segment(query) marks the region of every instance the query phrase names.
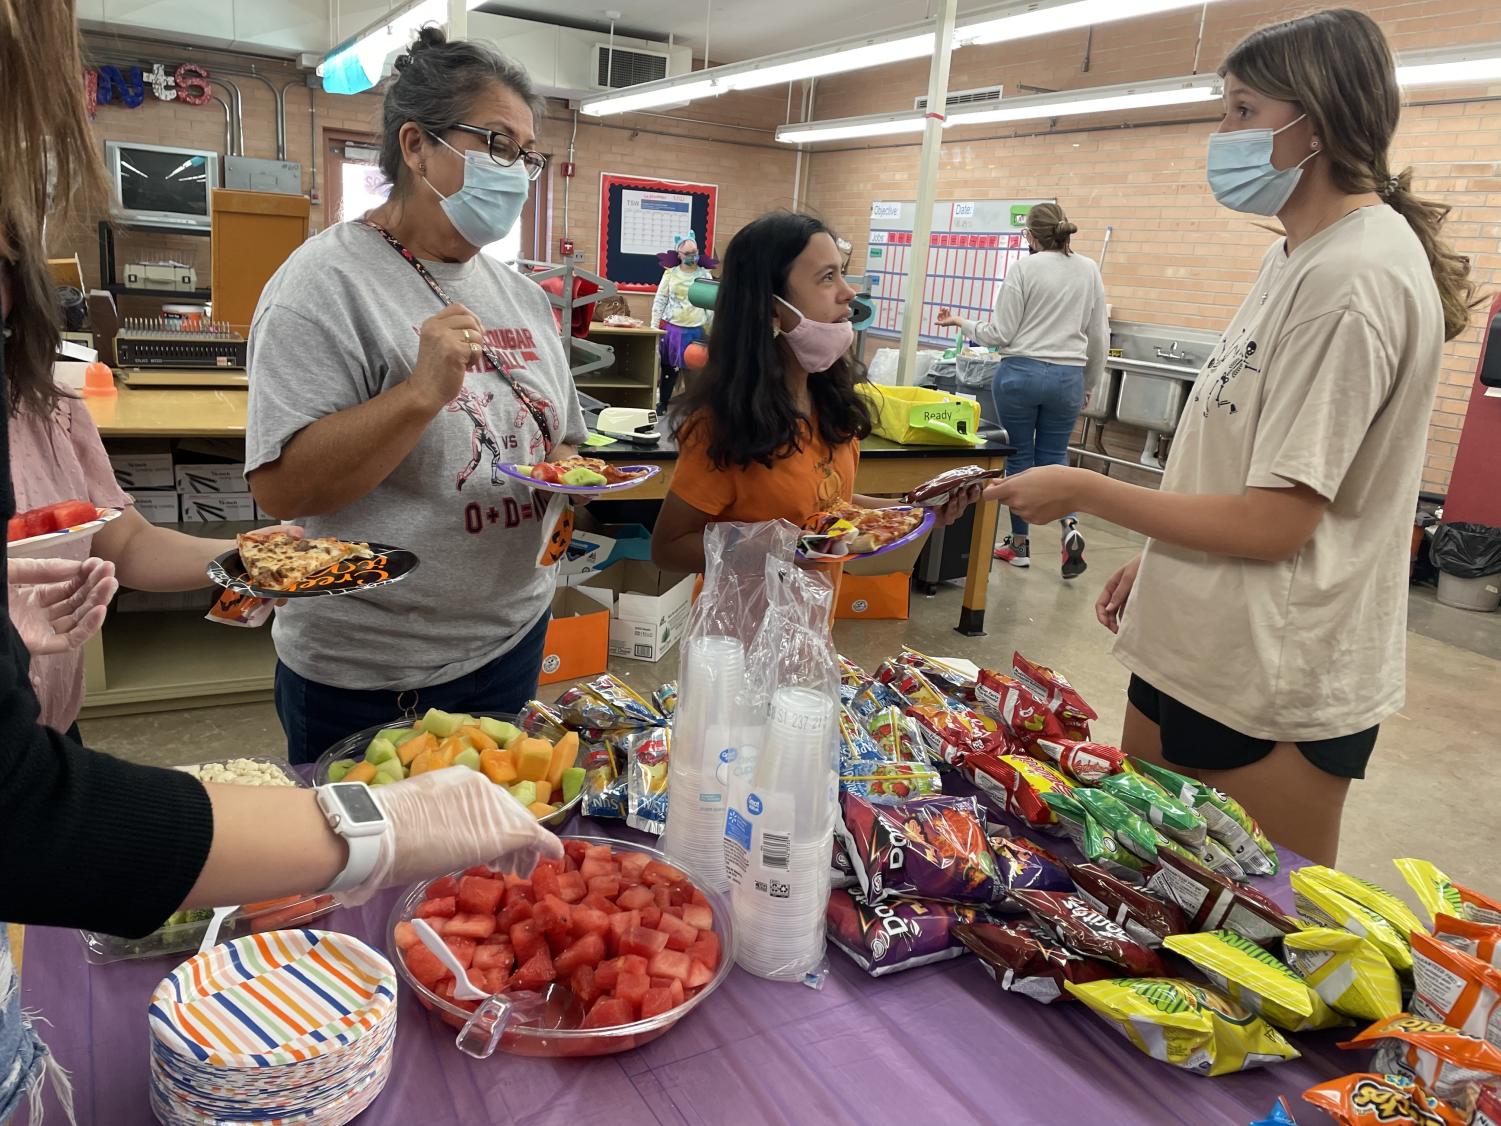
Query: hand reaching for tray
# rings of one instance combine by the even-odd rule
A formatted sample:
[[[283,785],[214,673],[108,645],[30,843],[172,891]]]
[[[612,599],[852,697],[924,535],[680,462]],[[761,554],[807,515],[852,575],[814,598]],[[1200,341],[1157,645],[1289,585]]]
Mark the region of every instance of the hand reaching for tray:
[[[113,563],[97,558],[78,560],[50,558],[9,558],[7,577],[12,618],[28,651],[34,656],[56,654],[80,647],[102,627],[107,607],[119,587]]]

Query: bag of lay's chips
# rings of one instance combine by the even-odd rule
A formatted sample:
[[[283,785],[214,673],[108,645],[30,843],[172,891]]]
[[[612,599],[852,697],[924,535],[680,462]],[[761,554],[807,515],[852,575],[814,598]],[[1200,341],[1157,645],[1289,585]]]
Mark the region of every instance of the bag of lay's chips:
[[[1475,922],[1440,913],[1434,919],[1432,933],[1441,940],[1461,950],[1494,968],[1501,969],[1501,925]]]
[[[1201,1075],[1218,1076],[1300,1057],[1298,1052],[1276,1029],[1234,1002],[1187,980],[1170,978],[1121,978],[1081,984],[1065,982],[1065,989],[1114,1026],[1129,1040],[1150,1057]]]
[[[1054,813],[1057,823],[1085,857],[1092,862],[1100,864],[1115,873],[1132,876],[1139,881],[1146,864],[1140,857],[1125,847],[1086,810],[1073,794],[1054,792],[1041,795],[1043,800]]]
[[[1442,872],[1429,862],[1417,859],[1405,858],[1393,860],[1396,867],[1418,896],[1420,901],[1432,917],[1440,912],[1477,922],[1501,925],[1501,902],[1454,883]]]
[[[1194,963],[1221,992],[1278,1028],[1298,1032],[1348,1025],[1349,1021],[1331,1009],[1305,981],[1279,960],[1256,944],[1229,930],[1218,930],[1206,933],[1168,935],[1162,945]]]
[[[1358,1019],[1379,1020],[1402,1011],[1402,991],[1395,971],[1381,953],[1369,940],[1344,930],[1319,927],[1308,927],[1283,937],[1283,952],[1286,960],[1333,1010]]]
[[[1424,931],[1412,935],[1413,972],[1415,989],[1411,1002],[1411,1012],[1418,1017],[1447,1025],[1501,1047],[1501,972]]]
[[[1157,784],[1136,772],[1113,775],[1098,782],[1099,788],[1110,793],[1165,834],[1191,847],[1197,846],[1207,835],[1206,823],[1203,817],[1190,807],[1172,797]]]
[[[1205,819],[1209,835],[1221,842],[1248,876],[1275,875],[1279,868],[1279,858],[1275,848],[1256,822],[1234,798],[1201,782],[1145,760],[1134,758],[1128,761],[1133,769],[1160,785],[1169,795],[1192,807]]]
[[[1427,1092],[1465,1111],[1473,1110],[1480,1087],[1485,1084],[1501,1083],[1501,1049],[1480,1039],[1448,1026],[1403,1013],[1374,1024],[1339,1047],[1349,1049],[1377,1048],[1371,1066],[1375,1071],[1410,1076]]]
[[[1066,738],[1086,742],[1090,737],[1090,723],[1099,717],[1062,674],[1053,669],[1030,661],[1018,652],[1014,652],[1012,674],[1052,711],[1062,724]]]
[[[1315,875],[1307,874],[1307,868],[1291,873],[1290,881],[1299,918],[1310,924],[1348,930],[1371,940],[1398,972],[1405,973],[1413,969],[1413,958],[1407,935],[1401,933],[1381,915],[1331,887]]]
[[[1303,1099],[1326,1113],[1342,1126],[1464,1126],[1468,1120],[1459,1110],[1425,1092],[1406,1076],[1356,1073],[1322,1083],[1304,1092]]]
[[[1423,929],[1423,925],[1416,915],[1397,897],[1382,887],[1348,874],[1319,865],[1308,865],[1299,871],[1306,878],[1317,879],[1329,887],[1384,918],[1399,935],[1406,936],[1412,931]]]
[[[995,720],[1023,743],[1030,744],[1038,739],[1058,740],[1065,737],[1063,726],[1043,702],[1037,699],[1024,684],[1012,677],[990,669],[982,669],[976,684],[976,704],[981,712]]]

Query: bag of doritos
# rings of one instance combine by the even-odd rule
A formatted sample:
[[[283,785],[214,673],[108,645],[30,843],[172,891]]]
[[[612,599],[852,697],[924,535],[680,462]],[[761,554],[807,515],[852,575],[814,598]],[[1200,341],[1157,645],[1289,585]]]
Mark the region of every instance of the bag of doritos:
[[[1402,991],[1395,971],[1383,955],[1369,940],[1341,929],[1306,927],[1283,937],[1284,958],[1333,1010],[1358,1019],[1377,1020],[1399,1013],[1402,1008]]]
[[[978,957],[990,977],[1005,991],[1020,993],[1046,1005],[1066,997],[1065,982],[1084,983],[1122,975],[1124,971],[1114,964],[1074,952],[1060,943],[1050,928],[1027,917],[1000,924],[980,922],[959,925],[954,928],[956,937]]]

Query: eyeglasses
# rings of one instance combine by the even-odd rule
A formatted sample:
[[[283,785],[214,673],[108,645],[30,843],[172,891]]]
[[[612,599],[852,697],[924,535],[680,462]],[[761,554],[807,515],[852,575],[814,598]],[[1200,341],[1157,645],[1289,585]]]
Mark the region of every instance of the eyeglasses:
[[[498,165],[505,167],[513,166],[519,158],[522,162],[528,179],[534,181],[539,178],[548,163],[546,157],[536,151],[524,149],[510,136],[502,132],[465,124],[454,124],[449,128],[486,138],[490,157]]]

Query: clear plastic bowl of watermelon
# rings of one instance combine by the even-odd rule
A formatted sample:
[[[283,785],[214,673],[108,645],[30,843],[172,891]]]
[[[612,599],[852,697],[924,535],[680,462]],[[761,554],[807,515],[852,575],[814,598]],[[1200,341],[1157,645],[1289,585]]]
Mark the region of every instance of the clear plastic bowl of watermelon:
[[[551,1029],[514,1021],[503,1027],[493,1048],[508,1054],[538,1057],[577,1057],[607,1055],[640,1047],[668,1031],[718,988],[734,965],[734,940],[729,901],[653,848],[599,837],[564,836],[565,862],[544,862],[530,879],[483,876],[473,868],[410,887],[394,907],[388,930],[388,947],[399,975],[422,1004],[459,1031],[462,1044],[480,1002],[455,1000],[453,978],[418,940],[409,920],[423,916],[467,966],[471,981],[492,993],[539,991],[556,982],[572,990],[584,1012],[580,1027]]]

